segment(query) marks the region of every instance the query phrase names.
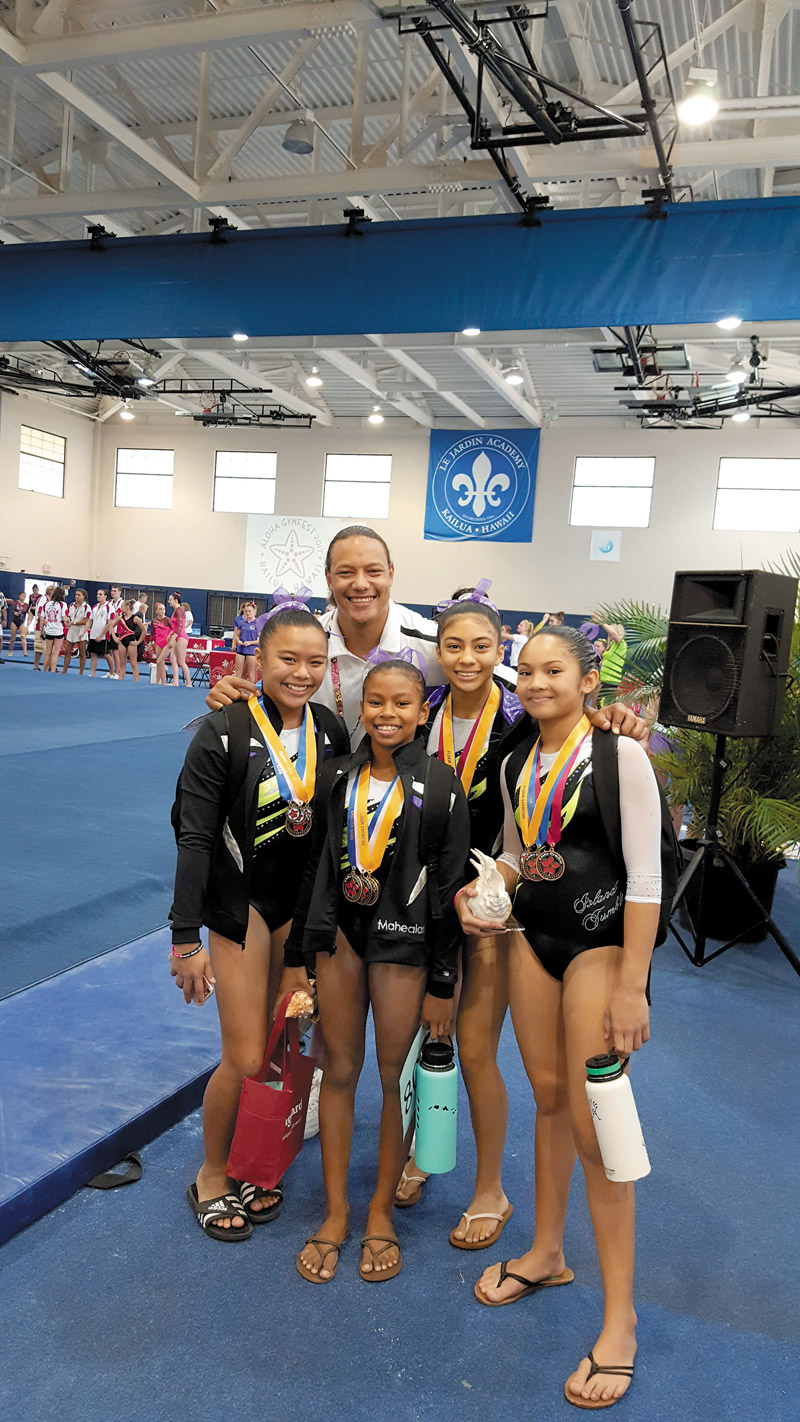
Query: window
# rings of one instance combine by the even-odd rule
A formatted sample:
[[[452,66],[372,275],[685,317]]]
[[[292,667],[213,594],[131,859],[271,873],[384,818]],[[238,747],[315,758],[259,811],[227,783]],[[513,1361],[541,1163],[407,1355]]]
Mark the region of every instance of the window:
[[[63,499],[66,439],[22,424],[20,434],[19,488],[36,492]]]
[[[116,465],[115,506],[156,509],[170,509],[172,505],[174,451],[161,449],[118,448]]]
[[[799,532],[800,528],[800,459],[778,458],[721,458],[720,462],[713,525],[715,530],[728,530]]]
[[[219,512],[261,513],[270,514],[274,512],[275,498],[277,453],[217,451],[215,461],[213,510]]]
[[[208,611],[209,631],[231,629],[235,618],[239,613],[241,603],[246,600],[251,601],[256,605],[256,616],[262,615],[267,609],[267,599],[263,597],[252,596],[245,599],[245,595],[229,595],[214,593],[210,593],[208,599]]]
[[[322,512],[323,516],[344,517],[356,517],[361,519],[388,518],[392,457],[387,455],[329,454],[326,457]]]
[[[655,460],[649,457],[632,458],[624,457],[576,457],[570,517],[570,524],[593,527],[647,527],[649,523]]]

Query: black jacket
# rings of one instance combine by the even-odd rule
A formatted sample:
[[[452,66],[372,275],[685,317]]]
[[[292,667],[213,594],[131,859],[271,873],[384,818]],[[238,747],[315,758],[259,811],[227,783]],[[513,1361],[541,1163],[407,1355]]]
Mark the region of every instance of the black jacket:
[[[396,843],[379,901],[373,912],[371,937],[388,946],[402,942],[424,943],[428,961],[428,992],[440,998],[452,998],[456,980],[461,931],[453,903],[455,892],[464,882],[464,867],[469,847],[469,814],[461,783],[452,771],[452,796],[448,829],[439,852],[439,881],[444,917],[435,921],[431,912],[427,887],[417,888],[423,865],[420,849],[423,782],[427,757],[424,739],[419,736],[394,754],[404,793],[404,806]],[[345,820],[345,798],[349,772],[368,761],[371,747],[366,739],[350,755],[330,760],[324,767],[317,790],[310,856],[284,954],[287,967],[304,966],[307,955],[334,950],[339,906],[344,903],[339,891],[342,837]]]
[[[173,903],[169,916],[175,945],[198,942],[201,923],[234,942],[245,942],[250,900],[250,878],[257,810],[257,788],[269,756],[260,729],[247,711],[251,744],[245,777],[226,815],[225,808],[229,764],[225,741],[229,731],[229,715],[244,715],[244,702],[205,716],[189,746],[179,784],[178,858]],[[325,753],[340,755],[348,742],[343,724],[328,708],[311,703],[311,709],[317,734],[317,779],[319,783]],[[296,849],[296,882],[298,890],[306,855],[307,840],[292,841]],[[272,725],[279,733],[283,725],[279,711],[269,697],[262,700]]]

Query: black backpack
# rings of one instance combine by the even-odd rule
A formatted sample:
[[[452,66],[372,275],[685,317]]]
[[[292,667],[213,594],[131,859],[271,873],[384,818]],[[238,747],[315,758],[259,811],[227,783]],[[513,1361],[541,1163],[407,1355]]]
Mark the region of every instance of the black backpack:
[[[228,740],[227,761],[227,773],[224,793],[220,805],[220,826],[228,818],[245,782],[249,760],[252,719],[247,701],[239,700],[225,708]],[[347,735],[342,721],[326,707],[314,703],[312,709],[317,725],[318,757],[322,758],[325,737],[331,746],[333,755],[341,755],[347,748]],[[181,819],[181,771],[176,785],[175,798],[171,811],[171,822],[177,844],[179,840]]]
[[[592,738],[592,769],[595,791],[603,827],[615,861],[624,873],[624,862],[619,802],[618,737],[609,731],[600,731],[595,727]],[[658,785],[661,810],[661,838],[660,849],[662,882],[660,911],[655,946],[662,944],[667,936],[673,900],[682,868],[680,851],[663,791]],[[506,774],[511,794],[530,750],[530,723],[525,738],[519,731],[514,738],[517,746],[509,758]]]
[[[427,887],[432,918],[440,921],[444,915],[439,875],[439,854],[449,825],[450,803],[454,778],[452,769],[434,757],[428,755],[423,778],[423,805],[419,840],[420,856],[427,869]]]

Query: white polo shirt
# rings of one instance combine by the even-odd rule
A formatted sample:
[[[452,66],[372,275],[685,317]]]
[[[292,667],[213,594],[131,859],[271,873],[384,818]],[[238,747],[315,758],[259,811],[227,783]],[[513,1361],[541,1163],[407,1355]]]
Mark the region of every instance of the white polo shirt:
[[[363,728],[359,719],[363,680],[368,665],[365,659],[348,650],[339,629],[338,608],[321,616],[320,624],[329,635],[329,663],[322,684],[313,698],[343,717],[354,750],[363,737]],[[437,623],[390,599],[386,622],[378,645],[382,651],[396,655],[408,646],[424,659],[426,685],[433,686],[444,684],[442,669],[436,657]],[[502,666],[496,669],[511,688],[515,685],[516,675]]]

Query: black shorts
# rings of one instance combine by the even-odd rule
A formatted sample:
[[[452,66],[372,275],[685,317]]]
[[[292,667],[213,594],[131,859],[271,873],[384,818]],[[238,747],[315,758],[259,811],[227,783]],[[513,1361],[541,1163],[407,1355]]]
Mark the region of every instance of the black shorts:
[[[93,639],[89,638],[88,648],[90,655],[104,656],[107,654],[108,646],[107,639]]]
[[[48,642],[57,640],[60,641],[64,640],[64,635],[63,631],[58,633],[44,633],[44,640]]]

